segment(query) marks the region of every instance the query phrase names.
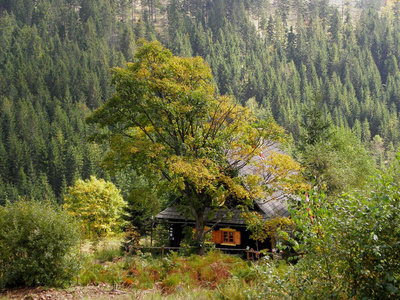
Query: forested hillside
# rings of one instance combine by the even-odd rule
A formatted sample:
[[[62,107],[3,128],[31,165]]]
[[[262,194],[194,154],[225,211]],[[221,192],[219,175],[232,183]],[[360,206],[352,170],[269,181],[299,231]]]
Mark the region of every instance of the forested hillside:
[[[357,19],[353,19],[350,8],[343,7],[339,9],[328,5],[328,1],[313,1],[308,5],[300,1],[279,1],[275,6],[263,1],[252,2],[246,8],[242,1],[213,1],[207,11],[193,18],[193,12],[201,9],[183,6],[170,11],[171,19],[169,40],[167,44],[179,55],[201,55],[211,64],[220,92],[234,94],[243,104],[252,97],[282,125],[295,135],[299,134],[304,107],[310,107],[310,94],[314,91],[322,94],[323,102],[322,108],[328,118],[336,125],[352,128],[355,134],[367,144],[378,134],[383,140],[385,149],[391,149],[399,143],[398,128],[399,71],[397,63],[399,58],[399,32],[398,3],[384,14],[374,9],[364,9]],[[373,140],[377,143],[382,140],[377,137]]]
[[[312,96],[315,92],[321,96],[321,109],[335,125],[350,129],[374,154],[380,164],[391,157],[400,143],[400,127],[398,114],[400,107],[400,2],[393,1],[360,1],[355,8],[349,5],[331,6],[327,0],[304,1],[294,0],[223,0],[187,1],[69,0],[0,0],[0,203],[22,197],[60,201],[62,193],[79,178],[87,179],[92,175],[107,177],[99,164],[107,148],[86,141],[94,129],[83,122],[86,116],[111,96],[112,91],[110,67],[123,65],[134,58],[137,38],[158,39],[179,56],[202,56],[211,66],[219,93],[234,95],[242,104],[258,102],[258,115],[265,118],[271,116],[297,139],[301,132],[306,108],[312,106]],[[113,178],[127,195],[132,180],[118,174]],[[136,187],[144,183],[135,179]]]
[[[102,176],[102,172],[99,168],[99,163],[103,149],[86,141],[87,136],[91,129],[83,123],[87,114],[110,96],[112,89],[110,82],[110,68],[117,65],[122,66],[134,50],[134,40],[131,28],[118,20],[116,8],[111,1],[0,1],[0,69],[0,105],[1,109],[0,118],[1,127],[0,136],[0,201],[13,200],[22,195],[38,199],[47,198],[54,200],[67,187],[80,177],[87,178],[92,174]]]

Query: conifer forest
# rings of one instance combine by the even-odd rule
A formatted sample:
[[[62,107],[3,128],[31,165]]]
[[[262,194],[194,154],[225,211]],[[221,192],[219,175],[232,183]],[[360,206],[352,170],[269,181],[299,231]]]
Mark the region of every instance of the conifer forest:
[[[75,206],[74,217],[83,218],[74,197],[80,198],[78,185],[93,183],[121,195],[107,210],[124,214],[124,221],[117,221],[117,213],[109,228],[92,227],[96,235],[131,223],[143,237],[147,234],[155,214],[180,201],[190,206],[193,202],[191,196],[201,199],[202,213],[210,206],[220,207],[241,198],[242,204],[257,193],[251,189],[253,182],[232,180],[236,176],[231,165],[225,166],[220,151],[223,144],[249,155],[255,153],[259,137],[279,143],[290,157],[276,163],[276,177],[284,180],[267,182],[269,187],[275,184],[310,202],[312,215],[292,214],[301,238],[290,244],[297,253],[310,253],[306,261],[297,263],[297,273],[284,278],[278,273],[263,279],[261,295],[268,299],[378,299],[381,294],[392,300],[400,295],[399,251],[398,196],[400,129],[400,0],[23,0],[0,0],[0,208],[22,201],[35,200],[60,210]],[[158,111],[189,116],[176,122],[197,124],[197,133],[208,126],[207,116],[184,111],[188,107],[226,116],[216,128],[215,139],[206,145],[207,135],[187,134],[185,143],[175,146],[176,139],[185,135],[181,132],[169,140],[162,135],[173,127],[156,126]],[[171,107],[153,105],[150,110],[142,110],[143,102],[130,107],[117,107],[118,101],[129,99],[127,89],[134,85],[142,94],[136,98],[167,93],[185,101],[184,93],[194,86],[188,95],[197,101],[180,107],[181,103],[167,102]],[[323,265],[327,273],[317,268],[307,283],[303,282],[307,266]],[[162,77],[161,72],[172,72],[181,84],[178,88]],[[326,278],[325,294],[312,294],[319,288],[313,278]],[[199,230],[195,234],[200,243],[206,238],[202,218],[197,218]],[[343,228],[358,235],[331,238]],[[343,242],[336,253],[329,252],[336,238]],[[162,137],[164,144],[147,144],[157,134]],[[290,288],[276,283],[277,277],[292,284]],[[369,228],[367,215],[381,225]],[[0,289],[7,269],[0,266]],[[123,119],[131,108],[134,121]],[[146,68],[160,72],[147,78]],[[150,85],[160,78],[164,88]],[[150,124],[141,120],[155,112]],[[217,299],[234,299],[226,293]],[[190,208],[198,214],[200,203]],[[277,170],[291,169],[284,176]],[[195,155],[189,154],[193,140]],[[301,284],[310,298],[300,292]],[[354,260],[353,253],[365,255]],[[48,282],[43,278],[32,285]],[[227,132],[236,136],[229,141]],[[239,105],[237,112],[229,105]],[[127,73],[138,81],[127,79]],[[93,225],[88,217],[87,228]],[[164,149],[171,145],[171,153]],[[300,179],[289,176],[299,174]],[[373,264],[381,258],[380,265]]]
[[[45,1],[1,0],[0,5],[0,42],[0,108],[0,199],[3,204],[23,196],[60,202],[62,193],[79,178],[87,179],[91,176],[108,177],[98,165],[106,148],[86,141],[93,128],[83,122],[86,116],[113,94],[110,68],[124,65],[133,59],[138,39],[159,40],[177,56],[202,56],[211,67],[219,93],[232,95],[244,105],[251,103],[257,107],[257,114],[265,118],[272,117],[297,140],[301,137],[306,109],[312,106],[313,93],[320,97],[319,109],[323,112],[324,119],[341,128],[351,130],[357,139],[370,151],[379,167],[392,158],[400,142],[399,128],[400,74],[398,64],[400,57],[400,8],[397,1],[383,7],[383,1],[361,1],[352,7],[346,0],[342,6],[331,5],[328,1],[263,1],[257,0],[235,1],[220,0],[212,1],[109,1],[105,0],[87,1]],[[131,179],[121,174],[113,178],[126,193]]]

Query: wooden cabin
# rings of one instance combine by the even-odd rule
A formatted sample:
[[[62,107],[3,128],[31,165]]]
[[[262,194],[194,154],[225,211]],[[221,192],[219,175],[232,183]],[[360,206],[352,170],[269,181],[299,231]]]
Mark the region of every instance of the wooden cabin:
[[[252,158],[252,164],[243,164],[239,161],[232,162],[232,165],[237,167],[240,176],[251,174],[257,174],[263,178],[265,185],[276,191],[271,196],[266,199],[253,201],[253,211],[257,212],[262,216],[263,220],[269,220],[276,217],[289,217],[289,212],[287,206],[287,200],[288,196],[282,191],[277,190],[273,175],[268,170],[268,165],[264,163],[265,159],[271,152],[285,154],[280,148],[277,143],[269,142],[265,142],[264,150],[259,155]],[[212,234],[212,242],[214,242],[217,248],[229,249],[267,249],[272,252],[275,247],[275,241],[267,240],[263,243],[258,243],[250,238],[251,232],[246,229],[246,223],[241,215],[241,211],[221,209],[215,213],[214,218],[210,220],[206,224],[209,228],[213,227]],[[168,208],[156,215],[157,220],[168,222],[170,229],[170,247],[179,247],[181,242],[184,237],[184,228],[189,226],[194,228],[194,220],[181,214],[176,206],[168,207]],[[287,173],[288,178],[294,173]]]
[[[270,251],[275,248],[274,241],[268,240],[262,243],[258,242],[258,247],[255,241],[250,238],[251,232],[246,229],[246,223],[241,215],[241,211],[237,210],[226,210],[222,209],[216,212],[214,218],[206,223],[208,229],[213,227],[212,234],[212,240],[217,248],[228,249],[267,249]],[[169,226],[169,233],[170,247],[179,247],[184,237],[184,228],[189,226],[193,229],[195,225],[194,220],[184,216],[179,212],[177,207],[173,206],[168,208],[156,215],[159,222],[168,222]],[[282,193],[276,192],[271,198],[264,201],[254,201],[254,211],[258,212],[265,221],[278,216],[283,217],[289,216],[286,201],[286,196]]]

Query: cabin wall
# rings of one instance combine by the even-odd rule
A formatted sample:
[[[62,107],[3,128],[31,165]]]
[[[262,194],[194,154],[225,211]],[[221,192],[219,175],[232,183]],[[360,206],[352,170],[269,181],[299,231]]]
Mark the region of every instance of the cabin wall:
[[[170,227],[169,232],[170,236],[169,237],[170,243],[170,247],[180,247],[181,242],[183,239],[184,238],[183,229],[184,224],[175,223],[171,223],[169,229]]]
[[[228,228],[232,230],[240,231],[240,244],[236,245],[230,245],[232,244],[222,242],[215,245],[217,249],[218,248],[229,249],[251,249],[257,250],[269,249],[266,251],[271,251],[271,243],[270,239],[268,239],[262,243],[260,241],[257,248],[257,242],[250,238],[251,232],[247,231],[245,227],[234,226],[228,225],[222,225],[220,226],[216,226],[213,231],[220,231]],[[169,233],[170,247],[179,247],[181,243],[184,238],[184,229],[189,226],[192,228],[195,227],[191,224],[171,223]]]

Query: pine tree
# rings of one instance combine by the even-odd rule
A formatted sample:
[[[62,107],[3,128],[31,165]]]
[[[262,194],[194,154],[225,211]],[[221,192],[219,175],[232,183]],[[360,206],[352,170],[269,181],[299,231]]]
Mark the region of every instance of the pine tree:
[[[322,104],[321,94],[314,93],[314,94],[311,100],[310,107],[306,107],[304,114],[303,121],[301,125],[304,131],[304,133],[300,138],[301,143],[304,145],[313,145],[318,142],[328,139],[331,134],[331,123],[324,119],[324,113],[321,108]]]

